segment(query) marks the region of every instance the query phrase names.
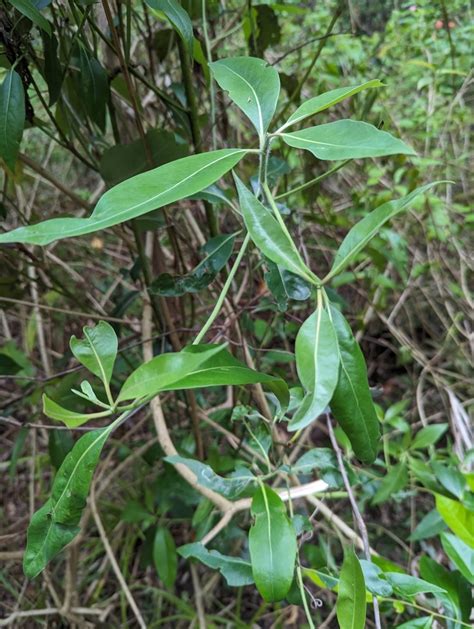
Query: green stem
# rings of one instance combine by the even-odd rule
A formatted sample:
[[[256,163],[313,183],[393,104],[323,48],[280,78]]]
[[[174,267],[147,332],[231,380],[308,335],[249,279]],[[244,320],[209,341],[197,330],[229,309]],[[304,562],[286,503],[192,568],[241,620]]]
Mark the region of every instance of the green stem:
[[[218,315],[236,273],[250,241],[250,235],[247,233],[240,250],[228,276],[217,301],[207,321],[193,342],[193,344],[199,344],[202,340]]]
[[[216,122],[215,92],[215,86],[212,71],[210,74],[210,104],[211,126],[212,149],[215,150],[217,145]],[[206,0],[202,0],[202,11],[203,31],[207,60],[208,64],[212,63],[212,52],[209,37],[206,10]]]
[[[348,159],[335,166],[329,170],[313,179],[287,191],[287,192],[280,194],[275,197],[275,200],[279,200],[287,197],[293,194],[301,191],[313,186],[320,181],[331,175],[339,170],[352,160]]]
[[[398,599],[383,597],[379,597],[380,600],[383,601],[395,603],[401,603],[410,607],[417,609],[434,617],[453,622],[466,627],[472,629],[472,625],[467,623],[463,621],[434,611],[430,609],[405,600],[401,601]]]

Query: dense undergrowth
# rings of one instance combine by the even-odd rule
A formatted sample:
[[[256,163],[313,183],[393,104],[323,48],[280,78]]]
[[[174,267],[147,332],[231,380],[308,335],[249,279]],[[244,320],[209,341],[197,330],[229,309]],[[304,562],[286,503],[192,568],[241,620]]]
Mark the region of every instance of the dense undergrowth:
[[[0,310],[0,626],[213,627],[466,627],[471,621],[474,545],[472,395],[472,193],[469,189],[472,15],[466,2],[327,2],[321,3],[183,2],[184,18],[176,2],[15,2],[0,3],[0,115],[2,164]],[[363,416],[370,426],[373,408],[381,438],[360,435],[365,423],[350,424],[355,412],[347,393],[336,398],[310,386],[295,344],[299,330],[317,314],[330,319],[355,352],[342,312],[365,356],[370,394]],[[240,146],[250,151],[205,186],[155,205],[121,223],[116,213],[137,204],[144,186],[112,196],[106,191],[138,174],[191,155]],[[278,137],[267,136],[247,94],[241,97],[218,59],[262,58],[277,72],[281,86],[270,131],[278,130],[305,101],[332,90],[364,86]],[[90,440],[118,409],[124,410],[96,463],[88,461],[91,487],[78,490],[80,508],[55,522],[58,508],[39,513],[67,475],[61,464],[80,437]],[[326,156],[299,149],[295,129],[350,119],[371,124],[376,142],[399,142],[364,156]],[[375,209],[434,181],[446,182],[428,190],[378,229],[336,272],[334,258],[349,230]],[[129,375],[145,361],[180,351],[197,339],[200,344],[191,359],[214,360],[212,344],[227,344],[216,364],[196,361],[189,370],[174,361],[158,368],[157,384]],[[2,233],[58,217],[87,218],[101,198],[85,230],[67,240],[48,223],[41,235],[10,237]],[[300,257],[274,254],[282,237],[292,239]],[[202,364],[214,368],[204,387],[190,384]],[[166,169],[146,184],[152,191],[164,184]],[[190,161],[173,185],[182,186],[196,162]],[[340,375],[329,350],[322,368]],[[353,136],[350,124],[339,131],[341,147]],[[105,354],[91,359],[94,333]],[[102,230],[92,222],[101,212],[110,219]],[[269,552],[277,551],[269,573],[265,573]],[[238,382],[225,376],[240,368]],[[315,341],[308,336],[300,344],[302,350]],[[52,536],[63,539],[56,554]],[[273,223],[261,223],[272,209]],[[278,533],[264,536],[272,523]]]

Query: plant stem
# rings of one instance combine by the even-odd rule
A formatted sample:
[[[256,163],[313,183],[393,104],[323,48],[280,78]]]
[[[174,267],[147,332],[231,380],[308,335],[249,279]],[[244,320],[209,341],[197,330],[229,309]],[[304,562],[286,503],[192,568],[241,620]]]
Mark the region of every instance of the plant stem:
[[[193,342],[193,344],[199,344],[202,340],[218,315],[234,277],[237,271],[244,254],[250,241],[250,235],[247,233],[243,242],[240,250],[228,276],[217,301],[208,319],[202,329]]]
[[[371,555],[369,542],[367,528],[361,514],[356,500],[354,496],[344,464],[341,451],[336,439],[329,415],[327,413],[327,426],[332,446],[336,454],[338,464],[349,499],[355,519],[363,541],[364,553],[367,561],[371,563]],[[376,629],[381,629],[381,622],[377,596],[373,595],[373,599],[374,617]]]
[[[211,129],[212,149],[215,150],[217,146],[216,119],[215,96],[215,86],[212,72],[211,71],[209,80],[210,84],[210,105]],[[205,44],[207,60],[208,64],[212,63],[212,52],[209,37],[206,10],[206,0],[202,0],[202,12],[203,32]]]

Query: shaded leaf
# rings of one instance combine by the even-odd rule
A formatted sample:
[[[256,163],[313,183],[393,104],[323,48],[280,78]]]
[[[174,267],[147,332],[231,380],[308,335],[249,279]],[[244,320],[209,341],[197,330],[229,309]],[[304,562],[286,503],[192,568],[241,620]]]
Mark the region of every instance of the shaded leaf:
[[[440,537],[443,548],[446,553],[453,563],[467,580],[472,584],[474,584],[474,550],[456,536],[449,533],[443,532]]]
[[[365,586],[368,591],[374,595],[384,597],[391,596],[393,592],[393,589],[391,585],[384,577],[383,571],[375,564],[366,560],[359,560],[364,576]]]
[[[18,154],[23,133],[25,118],[25,113],[24,90],[22,80],[15,70],[9,70],[0,86],[0,156],[11,170],[14,170],[15,164]]]
[[[93,327],[83,327],[84,339],[78,339],[73,335],[70,340],[70,348],[76,359],[92,373],[101,379],[104,384],[109,383],[111,379],[118,348],[118,341],[115,331],[111,325],[105,321],[101,321]]]
[[[443,435],[447,430],[450,424],[446,423],[442,423],[424,427],[417,432],[410,447],[412,449],[422,449],[435,444]]]
[[[146,3],[151,9],[163,12],[185,44],[189,54],[193,55],[193,28],[191,20],[188,14],[177,0],[146,0]]]
[[[173,537],[167,528],[159,527],[156,531],[153,546],[153,561],[159,577],[167,588],[170,589],[174,586],[177,574],[177,565],[178,567],[176,548]]]
[[[380,484],[372,500],[372,504],[377,505],[389,500],[393,495],[405,487],[408,482],[408,475],[407,464],[405,460],[403,460],[391,468]]]
[[[436,593],[445,592],[445,590],[422,579],[408,575],[396,572],[384,572],[385,576],[392,586],[395,592],[400,596],[409,598],[418,594],[425,593]]]
[[[446,525],[444,521],[436,510],[432,510],[422,518],[408,539],[411,541],[417,541],[429,538],[439,534],[442,531],[446,529]]]
[[[9,3],[13,6],[22,14],[27,17],[37,26],[44,31],[49,35],[51,35],[51,25],[46,19],[40,12],[35,5],[31,0],[9,0]]]
[[[291,272],[267,259],[266,264],[268,270],[265,274],[265,280],[269,289],[274,297],[281,312],[287,309],[289,299],[303,301],[308,300],[311,295],[311,285],[301,277]]]
[[[58,51],[58,40],[54,34],[49,35],[44,32],[42,37],[43,41],[44,60],[43,71],[45,80],[48,86],[49,98],[49,107],[55,104],[60,94],[62,85],[62,67],[59,60]]]

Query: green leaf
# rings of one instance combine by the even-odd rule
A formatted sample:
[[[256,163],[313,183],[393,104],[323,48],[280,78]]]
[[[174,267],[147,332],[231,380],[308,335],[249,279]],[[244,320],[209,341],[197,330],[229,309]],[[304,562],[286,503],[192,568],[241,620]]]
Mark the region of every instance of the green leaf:
[[[436,510],[432,510],[423,517],[409,537],[409,541],[418,541],[432,537],[433,537],[446,529],[446,525],[440,515]]]
[[[90,327],[87,326],[83,328],[84,338],[80,340],[73,335],[70,340],[70,347],[73,354],[79,362],[87,368],[92,373],[101,379],[104,384],[109,384],[112,376],[115,361],[118,349],[118,341],[115,331],[111,325],[104,321],[100,321],[96,326]]]
[[[187,48],[189,54],[192,56],[193,52],[193,28],[191,20],[188,14],[182,6],[175,0],[146,0],[146,4],[152,9],[156,11],[160,11],[164,14],[183,41]]]
[[[215,79],[221,88],[229,92],[229,96],[234,102],[248,117],[256,129],[262,141],[275,112],[280,89],[279,73],[262,59],[250,57],[236,57],[221,60],[211,63],[210,67]]]
[[[400,199],[387,202],[383,204],[371,212],[353,227],[348,233],[341,244],[337,252],[331,269],[329,273],[322,281],[326,282],[346,268],[355,257],[379,231],[385,223],[407,208],[417,196],[424,193],[434,186],[443,182],[437,181],[418,188],[414,190],[408,195]]]
[[[131,177],[150,170],[150,164],[149,155],[151,154],[152,166],[156,167],[184,157],[188,154],[188,146],[172,132],[162,129],[151,129],[145,134],[145,138],[126,144],[117,144],[104,151],[101,158],[99,167],[101,175],[109,188]]]
[[[25,575],[29,578],[34,578],[44,569],[48,562],[62,550],[79,532],[79,524],[86,501],[91,481],[103,446],[113,427],[112,423],[107,429],[88,432],[77,441],[73,448],[66,456],[54,479],[50,498],[33,516],[27,531],[27,544],[23,564]]]
[[[60,421],[70,428],[76,428],[84,424],[93,419],[104,417],[110,415],[110,411],[105,411],[91,414],[79,413],[68,410],[52,400],[45,394],[43,394],[43,411],[46,416],[55,420]]]
[[[235,386],[262,383],[278,398],[283,413],[289,404],[289,393],[287,385],[281,378],[262,373],[249,368],[233,356],[225,348],[223,350],[201,364],[187,375],[173,383],[164,386],[163,390],[170,390],[191,389],[218,386]],[[186,349],[190,352],[201,351],[202,347],[212,347],[212,345],[204,346],[191,346]]]
[[[366,590],[363,572],[359,560],[352,549],[347,549],[345,555],[339,579],[338,594],[336,606],[337,618],[341,629],[364,629],[366,617]]]
[[[98,125],[103,132],[105,132],[106,118],[106,112],[109,94],[109,83],[107,73],[95,57],[91,56],[81,43],[78,47],[78,57],[77,61],[79,70],[79,79],[82,92],[82,97],[85,108],[90,119]]]
[[[49,98],[49,105],[50,107],[56,103],[60,94],[62,85],[62,67],[59,60],[58,51],[58,41],[54,33],[50,36],[45,33],[44,32],[42,37],[43,43],[44,59],[43,72],[45,80],[48,86]]]
[[[266,602],[275,602],[283,599],[289,591],[293,579],[297,547],[295,530],[286,513],[286,508],[280,497],[269,487],[261,485],[256,492],[252,501],[251,512],[255,519],[249,533],[249,547],[253,576],[258,590]]]
[[[298,375],[306,393],[302,403],[299,407],[288,425],[288,430],[293,431],[300,430],[308,425],[324,412],[332,397],[338,381],[339,365],[340,361],[335,330],[327,311],[320,305],[313,314],[307,318],[301,327],[296,338],[295,352]]]
[[[340,120],[312,127],[291,133],[282,133],[278,135],[290,146],[310,151],[316,157],[321,160],[337,160],[384,156],[398,154],[416,155],[415,151],[404,143],[387,132],[378,129],[372,125],[364,122],[351,120]]]
[[[446,590],[417,577],[396,572],[384,572],[385,576],[392,586],[395,592],[400,596],[409,598],[422,593],[431,593],[435,594],[447,591]]]
[[[241,209],[246,226],[253,241],[266,257],[275,263],[306,279],[311,278],[312,274],[303,261],[293,241],[287,232],[283,230],[281,226],[270,210],[266,208],[242,182],[238,177],[234,174]]]
[[[462,473],[453,466],[444,465],[436,461],[432,461],[431,466],[435,474],[436,478],[445,489],[460,500],[462,500],[466,486],[466,480]]]
[[[449,427],[449,423],[442,423],[424,427],[419,431],[418,431],[409,449],[423,449],[431,445],[433,445],[442,437]]]
[[[135,176],[115,186],[103,195],[89,218],[57,218],[48,220],[38,224],[20,228],[0,235],[0,243],[15,242],[44,245],[59,239],[87,234],[113,226],[192,195],[209,186],[237,164],[249,150],[243,149],[222,149],[216,151],[189,156],[161,166],[157,168]]]
[[[372,504],[375,505],[380,504],[388,500],[396,493],[405,487],[408,482],[408,477],[407,464],[405,460],[403,460],[391,468],[387,475],[382,480],[372,500]]]
[[[384,577],[383,571],[375,564],[366,560],[360,560],[360,564],[364,575],[365,585],[367,590],[374,595],[384,597],[391,596],[393,589],[391,585]]]
[[[150,287],[150,292],[163,296],[179,296],[189,293],[195,293],[202,290],[213,282],[219,272],[226,264],[232,253],[236,234],[215,236],[204,245],[204,250],[206,256],[199,265],[194,268],[191,272],[183,276],[173,276],[166,273],[159,275],[157,279],[153,281]]]
[[[363,90],[371,88],[383,87],[385,85],[382,82],[376,79],[364,83],[356,86],[350,86],[335,89],[319,95],[306,101],[290,116],[285,124],[276,132],[279,133],[291,125],[293,125],[308,117],[320,112],[336,104],[345,99],[354,95]]]
[[[118,401],[130,400],[145,397],[150,398],[181,380],[197,369],[206,361],[223,350],[226,345],[207,345],[201,346],[197,345],[190,348],[185,348],[179,352],[171,352],[162,354],[139,366],[126,380],[119,394]]]
[[[159,526],[156,531],[153,544],[153,561],[159,577],[164,584],[166,588],[171,589],[174,585],[177,574],[177,554],[174,539],[168,529]]]
[[[436,508],[450,529],[465,543],[472,548],[474,548],[474,512],[470,511],[460,502],[446,497],[440,494],[435,494]]]
[[[397,625],[396,629],[431,629],[433,620],[433,616],[422,616],[424,617],[415,618],[401,624],[402,625]]]
[[[24,128],[25,116],[24,90],[22,81],[19,75],[13,70],[9,70],[6,75],[0,87],[0,156],[11,170],[14,170],[15,164],[19,151]]]
[[[469,584],[458,571],[450,571],[445,568],[438,562],[426,556],[422,556],[419,563],[420,574],[422,578],[439,587],[445,591],[433,593],[443,606],[445,610],[446,615],[457,618],[461,620],[468,621],[472,610],[472,597],[471,588]]]
[[[182,546],[178,548],[178,553],[186,559],[193,558],[197,559],[208,567],[219,570],[229,586],[234,587],[240,587],[254,583],[251,564],[240,558],[226,556],[215,550],[208,550],[202,543],[190,543]]]
[[[49,22],[44,17],[36,7],[31,0],[10,0],[10,4],[16,8],[20,13],[27,17],[37,26],[44,31],[49,35],[51,35],[51,26]]]
[[[287,309],[289,299],[304,301],[308,299],[311,295],[311,285],[301,277],[291,272],[267,259],[266,264],[268,270],[264,276],[268,287],[277,302],[278,307],[281,312]]]
[[[244,468],[238,469],[230,476],[226,478],[219,476],[213,471],[211,467],[196,460],[179,456],[180,455],[166,456],[164,460],[174,465],[178,464],[183,465],[192,471],[196,476],[199,484],[220,494],[232,500],[242,493],[252,483],[256,481],[255,477],[249,470]]]
[[[330,403],[331,411],[349,439],[355,454],[362,462],[369,464],[375,460],[377,453],[377,446],[380,435],[379,424],[369,389],[365,360],[358,344],[352,334],[351,328],[341,313],[335,308],[331,306],[331,315],[336,332],[340,358],[339,380]]]
[[[443,548],[445,552],[456,567],[467,580],[472,584],[474,584],[474,550],[453,534],[443,532],[440,537]]]

